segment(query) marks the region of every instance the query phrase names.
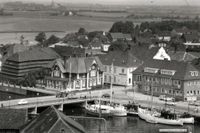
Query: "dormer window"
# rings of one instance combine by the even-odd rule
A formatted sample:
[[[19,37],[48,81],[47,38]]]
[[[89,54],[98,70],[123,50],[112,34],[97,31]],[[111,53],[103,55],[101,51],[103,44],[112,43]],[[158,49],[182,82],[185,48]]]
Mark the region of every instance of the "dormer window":
[[[190,71],[191,76],[198,76],[198,71]]]
[[[175,70],[171,70],[163,69],[161,70],[161,74],[168,75],[174,75],[176,71]]]
[[[157,73],[159,69],[155,68],[145,67],[144,70],[144,72],[151,73]]]

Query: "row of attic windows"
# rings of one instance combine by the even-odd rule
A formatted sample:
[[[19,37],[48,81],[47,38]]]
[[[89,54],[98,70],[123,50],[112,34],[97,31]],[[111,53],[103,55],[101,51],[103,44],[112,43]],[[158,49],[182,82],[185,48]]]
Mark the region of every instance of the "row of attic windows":
[[[154,73],[155,74],[159,72],[160,72],[160,74],[168,75],[172,75],[171,76],[175,74],[176,71],[174,70],[161,69],[159,70],[158,68],[154,68],[146,67],[144,68],[144,72],[150,73]]]

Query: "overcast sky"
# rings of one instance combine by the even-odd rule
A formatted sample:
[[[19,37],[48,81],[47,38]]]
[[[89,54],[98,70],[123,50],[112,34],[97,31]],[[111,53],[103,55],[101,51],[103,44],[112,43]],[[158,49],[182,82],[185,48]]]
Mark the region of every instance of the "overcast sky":
[[[63,2],[68,3],[83,3],[100,4],[115,4],[132,5],[189,5],[187,4],[192,5],[200,5],[200,0],[54,0],[54,2],[59,3]],[[51,3],[52,0],[0,0],[1,2],[14,1],[19,1],[30,2]]]

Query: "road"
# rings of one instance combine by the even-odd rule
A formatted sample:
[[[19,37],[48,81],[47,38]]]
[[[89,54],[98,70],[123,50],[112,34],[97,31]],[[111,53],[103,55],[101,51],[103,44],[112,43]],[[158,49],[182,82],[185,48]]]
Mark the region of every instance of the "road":
[[[141,105],[147,107],[151,107],[159,109],[166,108],[174,110],[177,112],[188,112],[188,108],[190,113],[200,116],[200,107],[194,106],[188,106],[188,103],[186,102],[176,102],[176,105],[174,106],[165,106],[165,102],[158,99],[158,97],[153,97],[153,100],[150,99],[152,98],[151,96],[136,92],[134,92],[134,93],[130,91],[130,88],[126,88],[118,86],[114,86],[113,89],[114,93],[112,98],[114,102],[115,101],[123,104],[127,104],[130,100],[130,102],[134,100],[135,101]],[[84,92],[77,92],[76,94],[71,97],[75,98],[80,99],[81,96],[82,98],[86,96],[87,98],[98,97],[106,93],[106,94],[110,94],[110,89],[107,89],[103,90],[96,90]],[[48,96],[31,98],[27,98],[25,99],[29,104],[47,103],[52,101],[59,102],[63,99],[63,98],[56,98],[55,95],[53,96]],[[16,106],[20,100],[21,99],[16,99],[18,100],[1,101],[0,104],[4,106]],[[67,100],[69,99],[65,98],[64,99],[67,103]],[[199,110],[198,112],[196,111]]]

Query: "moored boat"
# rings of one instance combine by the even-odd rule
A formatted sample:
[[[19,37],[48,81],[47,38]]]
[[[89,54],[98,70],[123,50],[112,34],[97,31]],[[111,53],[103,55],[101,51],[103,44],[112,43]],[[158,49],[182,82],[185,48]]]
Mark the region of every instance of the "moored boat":
[[[173,125],[178,125],[182,126],[183,125],[183,121],[178,119],[166,119],[158,116],[156,112],[156,115],[150,111],[140,108],[138,108],[138,115],[139,117],[147,122],[157,124],[158,122],[158,124]]]
[[[178,118],[178,120],[180,120],[185,124],[194,124],[194,117],[189,117],[187,118]]]
[[[87,104],[83,107],[85,108],[85,112],[90,115],[95,116],[109,117],[113,115],[111,115],[110,107],[105,105],[95,104],[89,105],[91,104]]]

